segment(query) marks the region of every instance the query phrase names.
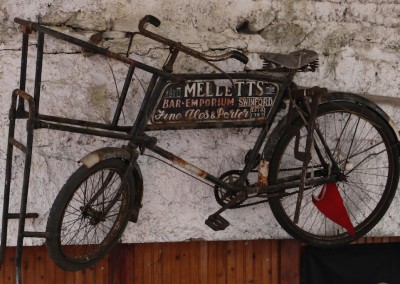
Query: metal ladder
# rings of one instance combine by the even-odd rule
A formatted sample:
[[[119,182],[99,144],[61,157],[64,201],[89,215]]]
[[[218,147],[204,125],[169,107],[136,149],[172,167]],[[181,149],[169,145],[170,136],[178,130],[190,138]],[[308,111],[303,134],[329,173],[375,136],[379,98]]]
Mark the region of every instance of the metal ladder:
[[[153,74],[152,81],[152,87],[148,89],[146,96],[150,96],[159,77],[157,69],[112,52],[92,44],[31,22],[26,21],[16,18],[15,21],[21,25],[23,37],[19,88],[12,93],[12,101],[9,113],[9,131],[7,143],[6,174],[5,180],[0,251],[0,266],[3,261],[7,244],[7,236],[8,220],[18,219],[18,231],[16,253],[16,284],[21,284],[21,263],[24,238],[49,238],[49,232],[25,231],[25,219],[30,218],[38,218],[38,213],[27,213],[28,192],[31,167],[34,131],[41,128],[58,130],[126,140],[132,140],[134,135],[130,134],[131,127],[123,126],[117,126],[121,112],[136,66]],[[39,105],[42,80],[42,72],[44,52],[44,42],[45,34],[50,36],[76,45],[86,50],[129,64],[129,70],[117,105],[112,124],[107,124],[40,114]],[[14,155],[14,148],[21,150],[25,157],[20,208],[19,213],[10,213],[9,209],[11,186],[12,167]],[[35,30],[37,39],[36,48],[36,65],[34,83],[33,96],[29,95],[26,90],[29,37]],[[25,145],[14,137],[17,120],[26,120],[26,140]],[[143,143],[155,141],[143,136],[134,139]],[[159,71],[163,76],[168,77],[170,73]]]
[[[3,206],[2,225],[0,253],[0,264],[3,263],[7,243],[8,223],[9,220],[18,219],[18,230],[16,250],[16,271],[16,283],[21,284],[21,269],[23,242],[25,237],[34,238],[47,238],[48,234],[44,232],[25,231],[25,220],[28,218],[36,218],[40,215],[36,213],[27,213],[28,192],[31,167],[33,140],[33,136],[38,113],[43,57],[44,34],[39,32],[37,46],[36,70],[34,92],[34,98],[25,92],[29,33],[32,31],[26,30],[23,33],[23,38],[21,64],[20,79],[20,88],[16,90],[12,93],[12,99],[9,114],[9,130],[7,144],[6,169]],[[14,156],[14,148],[19,149],[25,156],[20,207],[19,213],[10,213],[9,209],[11,186],[12,167]],[[26,140],[25,144],[15,139],[14,135],[15,133],[16,121],[19,119],[26,119]],[[28,103],[28,111],[25,110],[25,103]]]

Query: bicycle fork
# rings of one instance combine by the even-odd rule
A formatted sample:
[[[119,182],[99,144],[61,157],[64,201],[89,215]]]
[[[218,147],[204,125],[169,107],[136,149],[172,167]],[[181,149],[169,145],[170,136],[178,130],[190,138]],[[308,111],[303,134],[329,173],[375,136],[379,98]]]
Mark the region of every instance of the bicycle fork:
[[[109,212],[119,199],[121,194],[122,194],[123,190],[127,184],[129,176],[132,174],[136,162],[139,155],[137,148],[133,143],[128,143],[126,149],[130,156],[128,165],[126,168],[121,180],[121,184],[119,185],[118,190],[113,199],[109,202],[107,206],[102,209],[100,214],[99,214],[91,209],[91,206],[103,195],[109,184],[112,180],[115,173],[113,172],[109,172],[106,177],[101,187],[87,202],[84,207],[80,209],[83,214],[87,216],[95,219],[94,222],[99,222],[105,219],[105,218]]]

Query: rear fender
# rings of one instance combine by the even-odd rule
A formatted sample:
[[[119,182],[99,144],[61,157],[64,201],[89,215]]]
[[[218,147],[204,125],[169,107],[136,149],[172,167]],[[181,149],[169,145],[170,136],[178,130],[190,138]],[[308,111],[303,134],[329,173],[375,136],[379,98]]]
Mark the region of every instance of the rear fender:
[[[330,103],[337,101],[343,101],[352,102],[360,105],[360,107],[365,107],[369,108],[374,111],[386,121],[390,126],[392,130],[393,134],[397,141],[397,146],[400,150],[399,140],[400,141],[399,131],[397,130],[393,121],[378,105],[371,101],[359,95],[351,93],[341,92],[329,92],[321,98],[321,104]],[[268,161],[270,161],[276,147],[279,142],[281,136],[288,130],[286,127],[292,123],[287,121],[289,118],[287,115],[282,118],[269,136],[263,152],[264,154],[264,158]],[[292,121],[294,121],[300,117],[296,112],[292,114]]]
[[[394,121],[390,118],[386,112],[375,103],[364,97],[363,96],[351,93],[339,92],[328,92],[327,97],[323,98],[322,102],[337,101],[350,101],[367,107],[373,110],[379,114],[390,126],[397,141],[400,141],[400,137],[399,132],[396,127]]]

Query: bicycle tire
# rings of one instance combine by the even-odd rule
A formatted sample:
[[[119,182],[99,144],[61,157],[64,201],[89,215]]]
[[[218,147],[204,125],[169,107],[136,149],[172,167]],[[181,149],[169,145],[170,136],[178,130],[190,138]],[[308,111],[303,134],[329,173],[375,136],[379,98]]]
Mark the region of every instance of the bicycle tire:
[[[324,103],[319,106],[316,122],[319,130],[346,177],[346,181],[336,183],[351,221],[355,228],[355,237],[320,213],[311,200],[313,195],[317,196],[323,186],[309,187],[305,189],[298,223],[293,221],[298,188],[285,190],[286,196],[271,198],[270,203],[271,209],[278,223],[293,237],[313,246],[330,247],[342,245],[349,243],[369,232],[383,217],[390,205],[396,192],[399,178],[399,168],[397,139],[390,126],[378,113],[371,109],[358,103],[342,101]],[[302,119],[298,117],[291,126],[299,131],[284,131],[271,158],[270,166],[269,181],[271,185],[277,184],[290,174],[301,173],[302,162],[294,157],[295,142],[297,137],[299,144],[298,151],[304,150],[305,140],[307,130]],[[314,144],[312,158],[307,172],[314,173],[318,168],[322,168],[322,162],[315,147],[321,148],[321,142],[314,131]]]
[[[77,169],[66,182],[57,196],[50,211],[46,229],[50,237],[46,239],[46,244],[49,254],[58,266],[65,270],[73,271],[81,270],[93,265],[101,259],[113,246],[120,238],[133,211],[135,183],[132,175],[129,175],[127,184],[118,195],[118,190],[122,178],[129,164],[116,157],[101,161],[89,169],[84,166]],[[106,206],[112,202],[115,202],[104,218],[100,216]],[[102,185],[104,189],[99,196],[94,197],[92,204],[87,206],[89,200],[100,190]]]

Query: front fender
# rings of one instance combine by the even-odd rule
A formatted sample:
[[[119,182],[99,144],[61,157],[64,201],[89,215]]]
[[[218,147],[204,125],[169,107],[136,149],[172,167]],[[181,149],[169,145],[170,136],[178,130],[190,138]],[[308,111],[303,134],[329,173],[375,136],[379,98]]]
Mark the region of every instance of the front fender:
[[[128,162],[131,158],[131,154],[125,149],[116,147],[106,147],[94,151],[88,154],[79,160],[85,167],[90,168],[101,161],[108,159],[115,158],[120,158]],[[143,177],[139,165],[135,161],[134,167],[132,173],[135,184],[135,190],[134,194],[135,198],[133,212],[131,216],[130,221],[137,222],[140,209],[142,207],[143,189]]]
[[[129,160],[131,155],[128,151],[122,148],[114,147],[106,147],[94,151],[88,154],[79,160],[85,167],[90,168],[92,167],[100,161],[112,158],[120,158],[124,160]]]

